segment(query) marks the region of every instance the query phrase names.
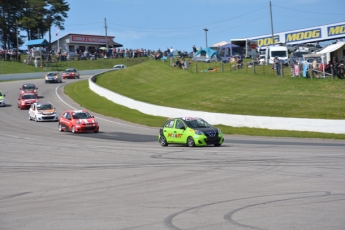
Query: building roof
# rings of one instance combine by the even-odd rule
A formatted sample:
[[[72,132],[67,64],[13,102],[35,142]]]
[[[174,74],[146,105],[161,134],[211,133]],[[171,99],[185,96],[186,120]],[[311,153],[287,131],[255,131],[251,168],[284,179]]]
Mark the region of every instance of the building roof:
[[[47,40],[45,39],[34,39],[36,40],[31,40],[27,41],[26,46],[48,46],[49,44]]]

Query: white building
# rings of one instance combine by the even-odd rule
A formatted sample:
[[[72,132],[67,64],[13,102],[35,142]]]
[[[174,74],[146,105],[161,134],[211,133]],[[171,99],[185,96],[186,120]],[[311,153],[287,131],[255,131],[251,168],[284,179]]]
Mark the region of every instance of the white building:
[[[61,47],[62,52],[69,52],[71,56],[75,56],[77,49],[81,50],[83,52],[86,50],[96,50],[100,48],[101,47],[121,47],[124,45],[114,42],[114,36],[95,35],[75,34],[68,34],[51,43],[51,47],[56,51],[58,50],[58,47]]]

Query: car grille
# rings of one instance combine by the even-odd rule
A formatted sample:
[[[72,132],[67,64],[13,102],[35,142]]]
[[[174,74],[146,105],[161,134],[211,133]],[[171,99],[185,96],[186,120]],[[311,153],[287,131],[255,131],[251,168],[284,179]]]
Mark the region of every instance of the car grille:
[[[94,126],[92,127],[82,127],[83,130],[93,130],[97,127]]]
[[[209,145],[210,144],[216,144],[220,142],[220,138],[216,137],[207,137],[209,138],[205,138],[205,142]]]
[[[42,118],[43,120],[54,119],[56,117],[54,116],[43,116]]]

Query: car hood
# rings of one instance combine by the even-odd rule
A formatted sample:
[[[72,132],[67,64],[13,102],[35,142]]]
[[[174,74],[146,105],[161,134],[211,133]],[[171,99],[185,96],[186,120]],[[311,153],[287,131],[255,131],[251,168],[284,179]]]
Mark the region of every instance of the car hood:
[[[0,96],[0,100],[3,100],[4,98],[4,96]]]
[[[77,122],[78,121],[86,124],[93,123],[95,123],[95,119],[94,118],[90,118],[88,119],[73,119]]]
[[[213,127],[211,128],[196,128],[193,130],[198,130],[203,132],[206,136],[214,136],[218,135],[218,129]]]
[[[37,102],[37,99],[22,99],[22,101],[27,102],[33,102],[31,103]]]
[[[39,110],[39,112],[41,112],[43,114],[50,114],[55,112],[55,109],[50,109],[46,110]]]

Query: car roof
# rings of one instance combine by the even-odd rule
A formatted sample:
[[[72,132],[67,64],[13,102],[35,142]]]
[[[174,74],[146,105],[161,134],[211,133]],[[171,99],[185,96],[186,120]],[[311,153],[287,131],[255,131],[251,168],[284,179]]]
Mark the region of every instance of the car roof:
[[[87,112],[87,110],[64,110],[66,111],[63,111],[63,113],[68,112],[72,113],[71,112],[73,113],[74,112]]]
[[[32,92],[22,92],[24,93],[20,93],[20,95],[36,95],[36,93]]]

